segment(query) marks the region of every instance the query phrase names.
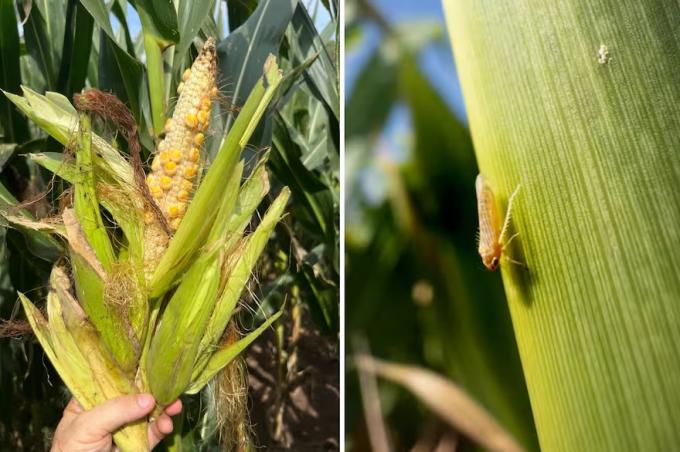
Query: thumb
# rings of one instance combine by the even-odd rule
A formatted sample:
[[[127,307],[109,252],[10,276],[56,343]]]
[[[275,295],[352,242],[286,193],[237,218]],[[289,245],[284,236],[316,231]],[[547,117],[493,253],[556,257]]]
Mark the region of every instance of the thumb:
[[[155,400],[151,394],[138,394],[122,396],[110,400],[82,414],[83,421],[81,425],[87,425],[89,430],[93,433],[104,433],[109,434],[114,432],[126,424],[143,418],[151,412],[155,405]]]

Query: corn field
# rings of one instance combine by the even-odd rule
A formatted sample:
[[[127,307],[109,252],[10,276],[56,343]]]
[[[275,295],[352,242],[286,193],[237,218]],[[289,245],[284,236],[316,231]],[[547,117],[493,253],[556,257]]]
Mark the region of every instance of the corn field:
[[[285,369],[297,354],[301,326],[325,337],[337,358],[338,298],[338,135],[337,4],[273,0],[230,2],[75,1],[0,2],[3,35],[0,39],[0,125],[0,196],[3,336],[13,337],[0,343],[1,406],[18,406],[15,413],[0,416],[0,442],[18,450],[45,450],[68,391],[86,410],[118,395],[151,392],[159,403],[151,418],[180,396],[187,407],[179,426],[162,447],[196,451],[211,444],[240,451],[264,443],[290,445],[300,438],[287,437],[284,422],[271,414],[271,438],[253,434],[249,421],[244,352],[262,334],[276,333],[270,362]],[[147,449],[146,421],[117,430],[113,439],[121,451]],[[275,409],[285,410],[291,377],[274,371]],[[339,435],[329,420],[329,439]]]

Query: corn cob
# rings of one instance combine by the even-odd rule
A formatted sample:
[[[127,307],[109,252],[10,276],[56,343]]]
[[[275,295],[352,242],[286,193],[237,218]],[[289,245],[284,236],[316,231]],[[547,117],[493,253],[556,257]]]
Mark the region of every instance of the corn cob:
[[[216,80],[216,63],[215,42],[213,38],[209,38],[190,69],[186,70],[177,89],[179,96],[172,118],[167,121],[165,127],[165,137],[159,144],[152,163],[151,172],[146,178],[150,193],[173,231],[177,229],[186,210],[198,171],[202,145],[205,138],[205,132],[210,121],[212,99],[217,95]],[[147,224],[154,221],[152,212],[147,212]]]

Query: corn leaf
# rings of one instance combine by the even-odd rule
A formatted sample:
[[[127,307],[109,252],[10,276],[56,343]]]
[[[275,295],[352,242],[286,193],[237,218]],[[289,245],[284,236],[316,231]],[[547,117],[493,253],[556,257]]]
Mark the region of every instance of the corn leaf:
[[[680,136],[678,54],[680,3],[655,0],[635,2],[572,0],[539,4],[445,0],[444,8],[468,113],[479,168],[502,203],[520,183],[522,187],[512,212],[513,228],[521,234],[508,254],[527,263],[528,271],[516,266],[501,264],[503,281],[541,448],[548,451],[674,449],[680,441],[676,420],[680,418],[680,361],[677,348],[680,343],[680,189]]]

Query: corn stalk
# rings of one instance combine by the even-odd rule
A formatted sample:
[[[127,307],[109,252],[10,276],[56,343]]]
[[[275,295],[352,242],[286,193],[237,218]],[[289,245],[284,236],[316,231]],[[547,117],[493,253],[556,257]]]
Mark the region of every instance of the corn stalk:
[[[680,161],[676,150],[680,149],[680,86],[678,82],[680,6],[676,3],[654,0],[635,2],[572,0],[545,3],[448,0],[444,3],[480,170],[502,201],[521,183],[513,211],[514,229],[521,234],[508,253],[528,264],[528,270],[502,263],[503,278],[542,450],[671,450],[680,442],[677,420],[680,416],[680,254]]]
[[[78,111],[60,94],[48,92],[44,96],[24,87],[22,96],[4,93],[33,122],[58,141],[74,150],[75,160],[56,153],[31,154],[29,158],[73,185],[73,202],[50,224],[15,215],[10,207],[0,212],[9,223],[25,228],[51,232],[65,243],[69,260],[53,266],[47,303],[47,318],[23,293],[18,293],[27,316],[43,349],[74,396],[87,409],[118,395],[152,391],[158,403],[154,416],[183,393],[196,393],[280,316],[280,311],[240,340],[226,342],[221,339],[257,260],[286,207],[290,191],[284,187],[270,205],[256,229],[249,234],[244,233],[260,203],[269,190],[265,154],[242,184],[243,164],[239,158],[283,78],[273,56],[266,61],[263,75],[252,91],[218,153],[200,181],[202,145],[217,90],[215,86],[215,44],[209,39],[190,70],[186,70],[173,118],[167,122],[146,181],[138,176],[133,149],[136,129],[132,116],[116,109],[123,105],[107,99],[105,94],[89,91],[80,96],[80,109],[107,113],[122,121],[132,156],[132,166],[115,148],[92,130],[89,115]],[[129,425],[114,434],[114,441],[122,451],[147,450],[147,422]],[[109,217],[120,234],[114,235],[104,217]]]

